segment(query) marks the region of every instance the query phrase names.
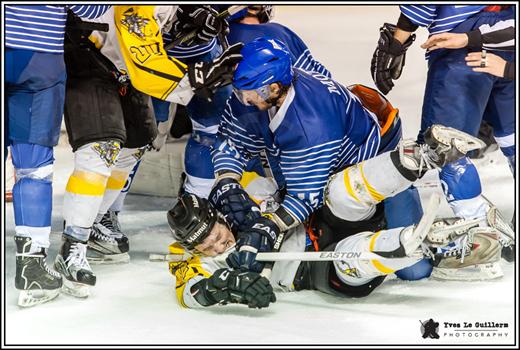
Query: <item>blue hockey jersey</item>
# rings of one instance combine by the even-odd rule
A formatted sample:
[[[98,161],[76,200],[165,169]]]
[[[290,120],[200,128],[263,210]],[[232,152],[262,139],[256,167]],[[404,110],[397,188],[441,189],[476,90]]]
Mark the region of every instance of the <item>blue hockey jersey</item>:
[[[358,98],[340,84],[316,72],[308,72],[295,68],[295,81],[289,90],[286,99],[279,109],[273,108],[269,111],[259,112],[256,108],[243,106],[237,99],[229,99],[219,130],[219,140],[212,152],[215,172],[230,171],[241,175],[247,161],[265,152],[271,161],[276,163],[273,168],[279,171],[278,184],[286,186],[287,194],[281,205],[298,220],[303,221],[315,210],[323,205],[324,189],[330,175],[344,167],[374,157],[378,152],[380,140],[380,132],[377,117],[364,108]]]
[[[427,28],[431,35],[443,32],[448,32],[455,28],[456,26],[470,17],[484,9],[487,5],[401,5],[400,8],[401,12],[415,24],[419,26]]]
[[[283,42],[290,52],[293,66],[309,71],[314,71],[329,77],[331,76],[330,72],[319,62],[315,60],[306,44],[302,40],[299,36],[288,28],[280,24],[276,23],[250,24],[243,24],[234,22],[230,24],[230,32],[227,37],[230,45],[240,42],[246,44],[259,37],[269,37],[277,39]]]

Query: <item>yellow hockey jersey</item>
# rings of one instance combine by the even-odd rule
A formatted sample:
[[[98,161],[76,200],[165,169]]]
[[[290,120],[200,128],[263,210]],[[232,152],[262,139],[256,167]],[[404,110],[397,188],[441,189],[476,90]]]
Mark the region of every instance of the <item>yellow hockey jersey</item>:
[[[109,32],[94,31],[89,38],[104,55],[109,58],[120,72],[128,75],[133,86],[142,92],[160,99],[185,105],[191,100],[193,93],[187,75],[187,66],[175,58],[169,57],[163,47],[162,32],[170,31],[178,6],[121,5],[116,5],[93,22],[109,23]]]

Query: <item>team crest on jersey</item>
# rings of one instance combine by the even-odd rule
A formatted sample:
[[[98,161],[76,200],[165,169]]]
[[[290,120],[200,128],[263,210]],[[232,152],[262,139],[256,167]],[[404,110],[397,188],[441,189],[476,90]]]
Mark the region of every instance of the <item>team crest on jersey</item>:
[[[104,161],[107,167],[111,167],[115,162],[118,156],[121,149],[120,143],[115,141],[108,141],[106,142],[96,143],[91,147],[95,152],[99,154],[100,158]]]
[[[121,21],[121,24],[127,29],[129,33],[134,35],[141,39],[145,39],[145,35],[144,28],[148,24],[149,20],[137,15],[134,11],[135,9],[131,8],[124,12],[124,17]]]
[[[146,150],[146,147],[142,147],[138,149],[137,150],[137,151],[132,154],[133,156],[136,160],[140,160],[144,154]]]

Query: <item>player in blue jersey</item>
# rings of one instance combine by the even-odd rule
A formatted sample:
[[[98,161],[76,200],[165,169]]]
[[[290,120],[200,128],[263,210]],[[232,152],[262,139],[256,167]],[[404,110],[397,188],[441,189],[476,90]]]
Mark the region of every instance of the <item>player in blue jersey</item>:
[[[423,140],[424,131],[432,124],[439,123],[449,126],[476,136],[482,120],[486,120],[493,128],[495,137],[509,142],[500,144],[502,150],[514,169],[514,138],[515,128],[514,105],[514,83],[510,80],[476,72],[466,64],[465,58],[468,53],[479,49],[459,48],[461,49],[439,49],[427,53],[428,65],[428,73],[422,111],[422,121],[418,139]],[[501,21],[506,21],[514,18],[514,7],[509,6],[461,5],[402,5],[399,19],[396,26],[385,24],[381,29],[381,35],[372,60],[372,75],[377,86],[385,94],[392,90],[394,80],[399,77],[404,64],[404,58],[406,51],[414,39],[413,33],[419,26],[426,27],[431,35],[445,32],[456,33],[466,33],[480,28],[489,27]],[[483,217],[489,209],[489,204],[481,194],[481,185],[477,170],[467,157],[443,168],[440,174],[440,178],[449,203],[456,216],[468,219]],[[498,48],[488,48],[496,55],[508,61],[512,60],[512,53],[503,51]]]
[[[53,156],[53,147],[57,144],[60,133],[64,102],[66,73],[63,55],[64,32],[68,8],[83,18],[90,19],[97,18],[108,10],[111,6],[58,5],[54,6],[36,5],[8,5],[6,9],[5,63],[6,67],[6,103],[7,139],[11,148],[13,164],[16,172],[16,183],[13,189],[13,201],[15,218],[16,266],[15,287],[21,290],[18,301],[19,306],[31,306],[51,300],[57,296],[62,284],[61,276],[46,266],[46,253],[50,244],[49,237],[51,229]]]
[[[257,251],[272,250],[278,232],[284,232],[302,223],[315,211],[321,208],[321,222],[327,223],[333,232],[364,230],[377,231],[385,226],[381,201],[403,190],[430,168],[452,159],[457,159],[469,149],[480,148],[482,144],[477,139],[451,129],[437,128],[445,136],[430,136],[437,140],[444,138],[444,145],[435,151],[427,145],[401,144],[400,152],[384,153],[395,149],[401,138],[399,119],[395,108],[375,91],[358,85],[347,88],[321,74],[292,67],[290,54],[282,43],[276,39],[260,38],[245,45],[242,51],[243,59],[236,69],[233,81],[234,93],[241,104],[257,108],[245,113],[233,114],[233,109],[224,114],[213,156],[217,180],[209,198],[213,205],[225,215],[235,230],[244,233],[237,242],[237,251],[234,255],[234,266],[259,269],[253,258]],[[254,203],[247,199],[239,182],[247,161],[262,154],[267,154],[279,170],[278,187],[285,187],[286,193],[280,205],[270,216],[270,220],[260,218]],[[364,171],[362,165],[350,167],[383,153],[387,154],[384,163],[402,170],[401,176],[392,177],[390,172]],[[461,149],[447,156],[450,140],[454,136],[459,138]],[[268,226],[263,235],[261,226]],[[398,155],[405,157],[398,161]]]

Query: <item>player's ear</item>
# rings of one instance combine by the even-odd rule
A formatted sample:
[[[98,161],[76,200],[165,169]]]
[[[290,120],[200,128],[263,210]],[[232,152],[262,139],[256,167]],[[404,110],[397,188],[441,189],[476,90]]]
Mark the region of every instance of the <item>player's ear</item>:
[[[281,90],[281,84],[277,82],[273,83],[272,83],[269,85],[271,94],[273,94],[278,95]]]

